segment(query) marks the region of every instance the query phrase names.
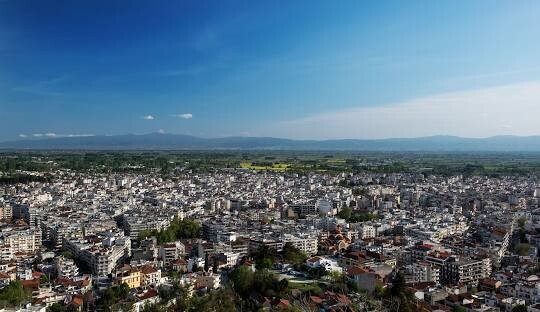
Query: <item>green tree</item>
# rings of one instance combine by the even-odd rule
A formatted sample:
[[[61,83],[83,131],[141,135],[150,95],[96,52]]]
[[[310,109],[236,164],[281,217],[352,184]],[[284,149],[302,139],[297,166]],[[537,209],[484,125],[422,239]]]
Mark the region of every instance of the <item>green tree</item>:
[[[339,211],[338,216],[339,217],[343,219],[348,220],[351,218],[352,214],[352,208],[348,207],[344,207]]]
[[[273,290],[273,285],[274,277],[270,271],[266,270],[257,270],[254,275],[254,278],[253,287],[257,290],[262,293],[266,293],[270,290]]]
[[[158,243],[161,244],[170,242],[174,241],[178,239],[191,238],[197,238],[201,236],[201,225],[195,221],[187,219],[183,220],[180,220],[176,217],[171,223],[168,228],[158,231],[154,230],[150,231],[141,231],[138,236],[138,240],[141,240],[147,237],[154,236],[156,237]]]
[[[230,278],[235,291],[242,296],[248,296],[252,290],[254,279],[254,274],[251,269],[245,266],[240,266],[231,273]]]
[[[147,304],[142,307],[141,312],[167,312],[167,310],[163,305],[159,304]]]
[[[6,286],[0,290],[0,305],[6,305],[10,307],[15,307],[27,301],[30,297],[23,287],[22,283],[19,281],[12,281]]]
[[[140,241],[149,237],[153,236],[153,235],[152,231],[148,230],[144,230],[140,231],[137,237],[137,240]]]
[[[527,306],[525,305],[519,304],[521,305],[517,305],[512,308],[512,312],[527,312],[528,310],[527,311]]]
[[[48,307],[47,310],[49,312],[67,312],[67,310],[66,306],[59,303],[55,303]]]
[[[50,282],[49,277],[45,274],[43,274],[40,278],[40,284],[46,284]]]
[[[164,286],[162,285],[158,287],[158,293],[161,299],[161,301],[165,303],[173,299],[178,297],[182,294],[186,292],[186,290],[181,287],[177,281],[173,281],[172,286],[168,287],[169,286]]]
[[[365,188],[357,187],[352,190],[352,194],[355,196],[358,196],[362,195],[364,196],[368,195],[368,190]]]
[[[205,259],[204,266],[203,268],[204,272],[208,272],[209,270],[209,255],[207,252],[205,255]]]
[[[413,305],[412,304],[414,299],[412,293],[408,292],[406,288],[406,284],[404,276],[398,272],[395,276],[390,287],[387,290],[386,295],[390,302],[390,311],[401,311],[405,312],[414,311]]]
[[[74,255],[69,251],[65,250],[66,251],[63,251],[59,254],[62,256],[66,258],[73,259],[74,259]]]
[[[108,311],[115,311],[124,308],[128,307],[129,308],[132,304],[127,296],[130,294],[130,289],[127,284],[123,283],[123,284],[110,287],[103,291],[102,295],[97,304],[101,309]]]
[[[521,243],[517,245],[516,244],[515,251],[516,253],[521,256],[525,256],[529,254],[530,249],[530,245],[528,244]]]
[[[257,260],[255,264],[256,269],[260,270],[265,269],[270,269],[273,265],[273,261],[269,258],[264,258]]]
[[[63,305],[59,303],[55,303],[46,309],[49,312],[75,312],[80,311],[73,305]]]
[[[252,257],[256,260],[264,259],[267,258],[274,262],[275,258],[277,257],[277,253],[275,249],[271,247],[265,245],[261,245],[256,251],[251,254]]]
[[[237,311],[234,299],[234,292],[229,288],[223,288],[225,289],[220,289],[210,292],[210,294],[206,296],[206,300],[203,301],[198,307],[197,311],[208,312],[235,312]]]

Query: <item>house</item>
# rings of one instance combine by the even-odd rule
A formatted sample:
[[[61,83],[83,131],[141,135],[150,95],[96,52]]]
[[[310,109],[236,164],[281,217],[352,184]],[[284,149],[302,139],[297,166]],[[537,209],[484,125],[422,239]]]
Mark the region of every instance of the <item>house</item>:
[[[145,290],[135,295],[138,301],[133,305],[133,312],[141,312],[144,308],[144,306],[158,303],[160,299],[159,295],[158,290],[150,288],[152,289]]]
[[[374,264],[374,259],[368,257],[367,253],[359,251],[351,251],[353,252],[348,252],[340,256],[338,262],[341,266],[345,267],[350,266],[359,266],[361,267],[370,266]]]
[[[371,272],[367,269],[356,266],[349,266],[346,270],[347,277],[355,283],[359,288],[364,290],[370,292],[370,293],[374,291],[378,281],[378,277],[375,273]]]
[[[141,271],[137,268],[126,265],[117,270],[115,276],[115,284],[120,285],[125,283],[131,288],[137,288],[141,286],[141,282],[142,278],[141,275]]]
[[[140,267],[140,271],[142,276],[141,283],[141,284],[145,286],[149,286],[151,285],[156,286],[160,284],[161,276],[161,270],[155,268],[151,265],[147,264]]]
[[[182,273],[184,273],[188,271],[188,262],[184,259],[176,259],[171,263],[172,269],[173,270]]]
[[[485,278],[479,280],[478,288],[481,290],[490,291],[494,291],[498,290],[501,286],[502,285],[501,281],[496,280],[491,278]]]
[[[195,283],[197,288],[200,288],[215,289],[220,287],[221,283],[220,275],[216,274],[208,273],[205,273],[201,274],[197,274],[195,277]]]
[[[328,272],[337,272],[341,273],[343,271],[341,267],[339,266],[337,261],[332,259],[320,256],[315,256],[306,260],[306,265],[311,268],[314,269],[319,268],[323,268]]]

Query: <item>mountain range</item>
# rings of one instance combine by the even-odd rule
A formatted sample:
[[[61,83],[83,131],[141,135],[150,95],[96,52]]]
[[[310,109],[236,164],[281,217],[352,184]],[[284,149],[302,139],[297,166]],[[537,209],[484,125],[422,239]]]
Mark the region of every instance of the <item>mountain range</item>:
[[[413,138],[367,139],[300,140],[266,137],[240,137],[202,138],[188,135],[153,133],[139,135],[131,134],[125,135],[103,136],[68,137],[38,138],[28,138],[14,141],[0,142],[0,149],[90,150],[264,150],[347,151],[464,151],[523,152],[540,152],[540,136],[497,136],[485,138],[467,138],[452,136],[436,136]]]

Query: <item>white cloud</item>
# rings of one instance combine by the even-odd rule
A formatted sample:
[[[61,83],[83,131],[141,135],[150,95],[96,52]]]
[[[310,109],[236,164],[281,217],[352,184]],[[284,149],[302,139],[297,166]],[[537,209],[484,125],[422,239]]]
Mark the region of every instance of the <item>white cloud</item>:
[[[35,133],[31,135],[34,137],[46,137],[50,138],[69,137],[87,137],[96,136],[93,134],[59,134],[51,132],[49,132],[44,134],[42,133]],[[24,134],[19,134],[19,137],[24,138],[28,137],[28,135]]]
[[[158,133],[163,134],[165,133],[165,130],[164,129],[160,129],[159,128]]]
[[[66,135],[58,135],[56,136],[72,137],[91,137],[96,135],[92,134],[68,134]]]
[[[152,115],[148,115],[141,117],[145,120],[153,120],[156,118]]]
[[[266,133],[274,136],[298,138],[368,138],[413,137],[436,135],[454,135],[466,137],[485,137],[497,135],[540,135],[538,124],[538,116],[540,116],[540,81],[530,82],[472,90],[440,94],[382,106],[362,107],[339,111],[316,114],[305,118],[278,123],[266,129]]]
[[[181,114],[175,114],[171,115],[172,117],[184,119],[191,119],[193,118],[193,114],[191,113],[183,113]]]

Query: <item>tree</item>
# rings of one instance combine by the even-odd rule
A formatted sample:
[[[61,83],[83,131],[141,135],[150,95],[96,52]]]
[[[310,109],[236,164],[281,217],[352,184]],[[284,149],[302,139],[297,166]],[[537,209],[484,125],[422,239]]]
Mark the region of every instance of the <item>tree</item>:
[[[358,187],[352,190],[352,194],[355,196],[366,195],[368,195],[369,192],[368,191],[366,188],[362,188]]]
[[[454,312],[465,312],[467,311],[466,308],[465,308],[461,306],[456,306],[451,310]]]
[[[352,209],[349,207],[344,207],[339,211],[338,216],[339,217],[343,219],[348,220],[351,218],[352,213]]]
[[[226,289],[221,289],[210,292],[210,293],[203,302],[197,309],[197,311],[210,312],[237,312],[236,306],[234,300],[234,292],[229,288],[224,288]]]
[[[23,303],[29,299],[29,295],[27,293],[24,289],[22,283],[19,281],[12,281],[6,286],[0,290],[0,305],[6,305],[12,307],[18,306]]]
[[[137,240],[140,241],[147,238],[152,236],[153,234],[154,233],[150,230],[143,230],[138,233]]]
[[[169,227],[160,231],[155,230],[149,231],[141,231],[138,236],[138,239],[141,240],[147,237],[151,236],[155,236],[157,240],[158,244],[161,244],[174,241],[174,240],[186,238],[197,238],[201,236],[201,225],[195,221],[187,219],[183,220],[177,219],[179,218],[174,218]]]
[[[167,310],[163,305],[159,304],[147,304],[142,307],[141,312],[166,312]]]
[[[257,270],[254,275],[254,280],[253,285],[254,289],[255,289],[264,294],[265,294],[269,291],[273,290],[273,285],[274,277],[270,271],[266,270]]]
[[[330,279],[330,281],[334,284],[342,282],[345,280],[345,276],[343,273],[335,271],[331,271],[328,275]]]
[[[256,261],[255,266],[258,270],[267,269],[271,268],[273,266],[273,262],[272,261],[270,258],[263,258]]]
[[[110,287],[105,290],[97,303],[98,306],[108,311],[117,310],[119,305],[125,304],[130,306],[132,304],[126,301],[130,293],[130,289],[127,284],[123,283],[123,284]]]
[[[54,304],[47,308],[47,312],[75,312],[80,310],[73,305],[63,305],[59,303],[54,303]]]
[[[177,281],[173,281],[172,286],[168,287],[169,286],[164,286],[162,285],[158,287],[158,293],[160,297],[162,302],[167,302],[175,298],[179,297],[179,296],[187,291],[181,287]]]
[[[512,308],[512,312],[527,312],[528,310],[527,311],[527,306],[525,305],[519,304],[521,305],[517,305]]]
[[[265,296],[275,296],[284,291],[288,288],[288,282],[283,282],[279,281],[275,275],[271,272],[267,270],[258,270],[254,273],[253,282],[253,289],[257,291]]]
[[[261,245],[256,251],[251,254],[251,255],[255,260],[257,269],[266,269],[271,268],[276,258],[277,254],[276,250],[273,248],[269,247],[265,245]]]
[[[324,276],[325,276],[332,272],[330,270],[330,272],[326,270],[326,268],[322,266],[318,266],[314,268],[310,268],[306,266],[304,267],[307,267],[307,270],[311,277],[315,279],[319,279]]]
[[[209,256],[207,252],[205,255],[204,269],[203,267],[204,272],[208,272],[209,270]]]
[[[45,274],[43,274],[40,278],[40,284],[46,284],[50,282],[49,279],[49,277]]]
[[[288,242],[283,246],[282,253],[284,260],[291,262],[294,264],[300,264],[304,263],[307,259],[308,258],[306,254],[297,248],[292,244],[292,243]]]
[[[282,312],[302,312],[307,310],[304,306],[293,304],[290,305],[290,306],[279,308],[275,311]]]
[[[527,237],[526,235],[527,233],[524,228],[519,228],[518,232],[519,236],[519,239],[521,243],[528,243]]]
[[[275,249],[266,245],[262,245],[251,255],[257,260],[258,260],[266,258],[270,259],[273,262],[275,260],[277,253]]]
[[[412,304],[413,298],[412,293],[408,292],[406,288],[406,284],[404,276],[398,272],[393,279],[392,284],[388,289],[386,295],[390,302],[390,311],[401,311],[405,312],[410,311],[414,311]]]
[[[254,274],[251,269],[245,266],[240,266],[231,273],[230,278],[233,286],[237,293],[238,293],[242,296],[248,296],[251,291],[253,286]]]
[[[65,250],[66,251],[63,251],[59,254],[62,256],[69,259],[74,259],[74,255],[69,251]]]
[[[67,312],[67,307],[59,303],[54,303],[49,307],[47,308],[47,312]]]
[[[523,256],[525,256],[529,254],[530,249],[530,245],[528,244],[520,243],[515,247],[515,251],[518,255]]]

